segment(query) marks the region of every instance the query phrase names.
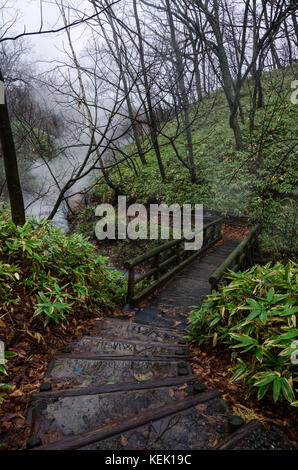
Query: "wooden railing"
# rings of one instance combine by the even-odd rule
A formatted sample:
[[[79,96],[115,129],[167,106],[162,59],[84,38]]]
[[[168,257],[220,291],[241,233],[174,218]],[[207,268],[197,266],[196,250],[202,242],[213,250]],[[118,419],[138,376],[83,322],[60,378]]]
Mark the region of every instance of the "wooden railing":
[[[232,252],[226,259],[212,274],[209,278],[209,282],[211,286],[211,292],[213,289],[218,290],[220,283],[223,283],[228,270],[231,269],[234,271],[238,271],[242,269],[247,269],[253,265],[253,260],[256,254],[257,250],[259,256],[260,252],[258,242],[258,233],[260,232],[261,226],[258,224],[253,227],[253,228],[246,237]]]
[[[128,272],[128,286],[127,303],[134,304],[139,302],[161,286],[170,279],[202,253],[216,243],[222,238],[221,233],[221,227],[223,218],[219,218],[204,226],[201,230],[203,230],[203,244],[201,248],[195,251],[191,250],[184,250],[183,244],[192,240],[183,238],[169,241],[131,260],[127,261],[124,265]],[[151,259],[152,260],[150,268],[140,276],[135,277],[135,267]],[[146,279],[151,283],[136,293],[136,286]],[[194,239],[198,232],[191,238]]]

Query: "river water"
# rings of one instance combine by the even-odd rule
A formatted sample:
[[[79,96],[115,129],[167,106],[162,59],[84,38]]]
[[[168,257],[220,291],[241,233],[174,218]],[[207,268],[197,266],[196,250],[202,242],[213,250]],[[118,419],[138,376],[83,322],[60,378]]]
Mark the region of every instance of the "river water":
[[[25,174],[21,174],[22,185],[26,210],[26,214],[30,216],[34,216],[39,219],[46,218],[50,215],[60,193],[60,190],[69,179],[74,170],[79,168],[85,156],[85,149],[81,149],[79,154],[75,150],[72,154],[60,155],[47,164],[40,160],[36,160]],[[68,229],[68,209],[66,203],[62,202],[52,222],[66,233]],[[91,171],[88,175],[77,182],[69,191],[66,195],[71,195],[87,189],[95,175],[95,171]],[[77,201],[84,196],[77,195],[75,197]]]

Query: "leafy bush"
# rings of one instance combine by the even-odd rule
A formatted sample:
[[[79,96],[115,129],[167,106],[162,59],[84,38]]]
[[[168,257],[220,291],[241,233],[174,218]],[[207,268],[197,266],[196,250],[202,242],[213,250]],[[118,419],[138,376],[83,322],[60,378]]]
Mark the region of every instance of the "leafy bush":
[[[296,326],[296,318],[298,307],[295,303],[297,296],[297,264],[290,262],[285,266],[278,262],[273,268],[268,263],[265,267],[255,266],[249,270],[237,273],[231,272],[228,276],[231,281],[229,285],[223,287],[220,293],[214,291],[207,299],[200,308],[193,310],[190,317],[190,337],[202,343],[208,339],[213,339],[213,346],[223,344],[234,350],[232,357],[237,359],[237,364],[233,369],[232,381],[244,381],[248,383],[250,393],[258,388],[258,398],[261,399],[268,391],[272,391],[274,402],[283,396],[296,406],[293,382],[295,381],[294,372],[295,365],[291,362],[291,357],[297,348],[294,341],[298,339],[298,330]]]
[[[126,261],[142,254],[147,251],[160,245],[173,238],[173,231],[171,226],[169,229],[169,238],[163,238],[162,236],[161,225],[158,225],[158,237],[156,240],[144,239],[133,239],[127,238],[122,240],[118,238],[118,215],[116,211],[115,216],[115,239],[111,239],[97,240],[95,233],[95,227],[98,220],[95,216],[95,207],[91,206],[82,206],[77,209],[71,220],[71,224],[70,229],[71,233],[81,234],[92,238],[92,241],[96,241],[96,245],[102,253],[108,252],[114,261],[117,261],[117,265],[123,265],[125,261]],[[150,221],[147,224],[147,233],[150,234]],[[129,219],[127,219],[127,223],[129,223]]]
[[[92,309],[110,309],[121,304],[124,299],[125,285],[120,275],[106,266],[106,258],[94,255],[94,246],[83,236],[75,234],[67,236],[48,222],[44,221],[29,220],[23,227],[17,227],[11,222],[10,217],[4,207],[0,205],[0,315],[17,308],[21,305],[24,298],[32,303],[34,315],[40,317],[46,325],[52,320],[57,323],[64,318],[67,313],[74,312],[78,309],[85,311]]]
[[[1,376],[3,375],[7,375],[6,367],[7,359],[11,358],[17,355],[15,353],[11,351],[6,351],[5,354],[5,358],[4,363],[0,362],[0,404],[1,404],[3,400],[2,393],[8,390],[12,390],[14,389],[14,385],[5,383],[1,383]]]

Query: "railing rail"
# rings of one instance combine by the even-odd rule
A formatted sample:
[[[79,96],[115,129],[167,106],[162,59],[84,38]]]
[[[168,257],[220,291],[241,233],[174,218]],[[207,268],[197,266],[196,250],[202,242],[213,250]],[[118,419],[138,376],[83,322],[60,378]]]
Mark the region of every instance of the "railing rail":
[[[220,282],[222,282],[226,274],[228,269],[233,269],[233,271],[237,271],[241,269],[246,269],[252,265],[256,249],[259,251],[258,238],[257,238],[261,228],[260,224],[256,224],[253,228],[248,234],[244,240],[239,244],[219,267],[215,270],[209,278],[209,282],[211,286],[211,292],[213,289],[218,290]]]
[[[221,234],[222,216],[204,226],[201,230],[203,230],[203,244],[201,248],[195,251],[189,250],[184,250],[182,244],[191,240],[184,238],[169,241],[135,258],[128,261],[123,265],[128,269],[128,287],[127,302],[133,304],[139,302],[155,290],[159,288],[202,253],[216,243],[222,238]],[[135,277],[135,266],[152,259],[151,268],[140,276]],[[135,286],[145,279],[152,279],[151,283],[140,291],[136,293]],[[175,265],[168,271],[164,270],[171,264]],[[198,232],[193,234],[194,239]]]

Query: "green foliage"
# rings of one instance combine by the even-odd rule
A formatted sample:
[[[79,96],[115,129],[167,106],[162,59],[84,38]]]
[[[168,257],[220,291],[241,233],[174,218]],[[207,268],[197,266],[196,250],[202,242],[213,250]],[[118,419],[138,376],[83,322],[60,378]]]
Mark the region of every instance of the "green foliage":
[[[248,382],[249,392],[258,389],[258,398],[261,399],[267,392],[271,392],[275,402],[282,397],[293,403],[295,399],[293,382],[295,381],[294,372],[295,365],[291,362],[291,357],[298,347],[294,343],[298,338],[298,330],[296,326],[296,321],[298,309],[297,302],[297,279],[298,273],[297,264],[290,262],[285,266],[278,262],[273,268],[269,264],[263,267],[256,266],[247,271],[238,273],[230,272],[229,276],[230,284],[223,287],[220,293],[214,291],[200,307],[193,310],[190,317],[190,337],[202,343],[209,339],[213,339],[213,345],[221,344],[226,345],[233,351],[232,357],[237,359],[237,364],[233,369],[231,380]]]
[[[7,375],[7,359],[17,356],[15,355],[17,354],[11,351],[6,351],[5,353],[5,357],[4,364],[0,362],[0,381],[1,381],[1,375]],[[5,383],[2,383],[0,382],[0,391],[4,392],[8,390],[12,390],[14,387],[13,385]],[[0,403],[1,404],[3,400],[2,395],[0,392]]]
[[[240,123],[243,136],[244,149],[236,152],[233,134],[229,126],[229,111],[223,91],[219,90],[212,93],[199,104],[198,114],[192,126],[192,134],[194,145],[194,152],[199,184],[191,184],[188,170],[181,164],[167,138],[163,136],[159,137],[162,158],[166,172],[166,182],[162,183],[158,168],[156,158],[148,135],[142,139],[148,165],[142,166],[137,157],[133,156],[138,175],[125,161],[109,176],[119,189],[120,193],[127,196],[128,200],[142,203],[191,204],[202,203],[206,209],[219,211],[224,214],[228,212],[238,215],[249,215],[263,224],[261,239],[263,249],[275,260],[291,258],[297,245],[297,205],[295,200],[297,195],[297,138],[298,127],[297,111],[298,107],[291,102],[291,81],[297,78],[297,65],[291,68],[264,74],[262,80],[264,100],[264,106],[256,110],[254,130],[250,130],[251,101],[253,81],[249,79],[243,87],[241,94],[241,105],[245,123]],[[106,184],[101,184],[94,189],[101,202],[113,202],[114,194]],[[175,138],[175,144],[182,158],[186,161],[187,149],[184,133]],[[174,138],[178,125],[174,120],[165,125],[163,133]],[[132,154],[137,151],[131,144],[125,150]]]
[[[75,214],[71,217],[70,234],[75,232],[81,234],[90,239],[96,240],[95,231],[95,227],[97,220],[95,216],[95,207],[91,206],[81,206],[75,210]]]
[[[142,239],[133,240],[129,238],[121,240],[118,239],[118,220],[117,211],[115,214],[115,240],[108,239],[101,241],[97,240],[95,233],[95,226],[97,222],[95,215],[95,207],[89,206],[82,206],[77,209],[76,212],[71,221],[71,225],[70,229],[71,233],[78,233],[88,237],[97,242],[98,250],[99,252],[104,253],[107,249],[112,255],[114,260],[121,264],[130,259],[140,255],[149,250],[169,240],[167,238],[162,237],[161,228],[160,224],[157,226],[158,234],[158,240]],[[169,229],[169,238],[172,239],[173,232],[171,226]],[[147,233],[150,234],[150,223],[147,223]]]
[[[22,140],[22,145],[19,150],[19,155],[20,159],[26,158],[35,154],[40,155],[47,159],[52,159],[55,146],[55,137],[51,134],[38,128],[33,128],[28,124],[16,120],[12,120],[12,129],[15,136],[16,140]],[[25,141],[23,137],[25,135],[28,137]]]
[[[39,317],[47,325],[51,320],[57,323],[78,309],[82,311],[104,309],[110,309],[124,302],[125,283],[118,273],[110,270],[106,264],[107,258],[94,255],[94,246],[85,237],[75,234],[68,237],[45,221],[28,220],[23,227],[17,227],[10,221],[10,214],[0,205],[0,315],[20,306],[23,296],[27,299],[34,299],[32,304],[35,317]]]

